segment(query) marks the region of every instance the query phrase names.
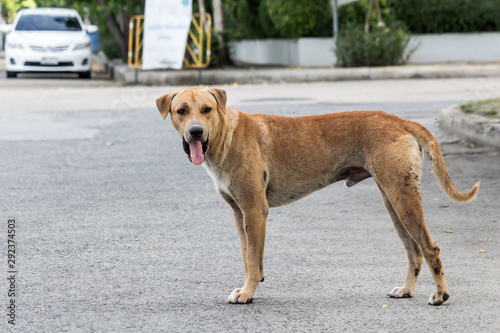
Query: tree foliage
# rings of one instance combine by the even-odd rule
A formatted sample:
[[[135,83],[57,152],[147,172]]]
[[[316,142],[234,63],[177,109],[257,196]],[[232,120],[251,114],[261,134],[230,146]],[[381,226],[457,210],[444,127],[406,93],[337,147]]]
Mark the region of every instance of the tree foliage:
[[[267,38],[295,38],[303,36],[326,36],[331,35],[332,27],[332,12],[330,0],[319,0],[315,1],[301,0],[226,0],[226,12],[228,27],[231,31],[233,39],[237,39],[248,38],[252,39]]]
[[[12,23],[18,11],[24,8],[33,8],[37,7],[35,0],[1,0],[2,4],[2,9],[3,13],[0,13],[1,14],[6,17],[7,24],[8,23]]]
[[[245,38],[254,39],[271,38],[280,37],[270,18],[267,7],[266,2],[261,0],[226,0],[225,4],[226,12],[226,20],[228,24],[229,35],[230,39],[236,39]]]
[[[293,1],[285,0],[264,0],[271,21],[281,37],[286,38],[295,38],[303,36],[316,36],[321,35],[324,28],[332,19],[331,0],[318,0],[314,1],[306,0],[297,0]]]
[[[440,33],[463,32],[494,31],[500,31],[500,0],[391,0],[387,0],[388,7],[392,10],[395,16],[404,23],[412,33]]]

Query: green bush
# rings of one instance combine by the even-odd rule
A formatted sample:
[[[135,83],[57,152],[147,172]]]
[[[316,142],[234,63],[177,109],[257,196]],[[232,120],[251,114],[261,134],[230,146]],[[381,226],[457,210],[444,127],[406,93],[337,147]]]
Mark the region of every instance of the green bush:
[[[500,31],[500,0],[392,0],[387,0],[387,5],[393,12],[399,21],[404,22],[411,33],[440,33],[463,32],[496,31]]]
[[[340,31],[337,40],[336,54],[341,66],[346,67],[381,66],[398,65],[403,64],[406,60],[404,53],[409,41],[409,37],[405,29],[394,24],[390,27],[373,27],[369,33],[365,33],[362,25],[353,25]]]
[[[278,30],[280,37],[287,38],[296,38],[304,36],[319,36],[327,23],[331,21],[332,13],[330,0],[317,0],[313,1],[307,0],[265,0],[269,16],[274,26]]]
[[[269,17],[269,14],[264,0],[226,0],[225,4],[226,14],[226,20],[227,30],[231,31],[228,37],[232,40],[237,39],[251,39],[274,38],[279,36],[274,26]]]

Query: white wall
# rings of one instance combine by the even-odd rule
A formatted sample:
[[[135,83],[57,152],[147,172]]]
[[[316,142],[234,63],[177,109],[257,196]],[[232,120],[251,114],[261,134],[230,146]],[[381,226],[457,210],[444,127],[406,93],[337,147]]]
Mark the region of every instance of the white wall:
[[[334,65],[336,60],[332,38],[300,38],[296,40],[288,39],[246,40],[230,43],[230,57],[238,64],[263,65],[272,65],[314,67],[330,67]],[[489,32],[485,33],[435,34],[416,35],[412,36],[407,51],[418,45],[409,59],[409,63],[434,63],[457,62],[477,62],[500,61],[500,32]]]
[[[237,63],[261,65],[277,65],[290,66],[295,63],[297,63],[296,40],[276,39],[265,39],[263,40],[244,40],[230,43],[230,55],[232,60]]]
[[[418,46],[414,53],[410,57],[409,62],[414,63],[432,63],[455,62],[473,62],[500,61],[500,33],[494,32],[485,32],[483,33],[462,33],[436,34],[414,35],[411,39],[407,50],[411,50],[414,46]]]
[[[230,53],[232,60],[239,64],[270,65],[295,66],[313,67],[324,66],[332,67],[337,61],[333,51],[333,40],[329,38],[301,38],[299,39],[275,39],[253,40],[244,40],[230,43]]]
[[[336,57],[334,52],[335,46],[332,38],[299,38],[297,45],[298,60],[295,66],[312,67],[323,66],[332,67],[336,62]]]

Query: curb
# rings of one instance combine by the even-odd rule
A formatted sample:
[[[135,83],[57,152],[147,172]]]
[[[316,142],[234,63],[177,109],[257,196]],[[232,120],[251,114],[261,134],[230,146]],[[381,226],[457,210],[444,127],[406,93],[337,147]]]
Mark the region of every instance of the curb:
[[[114,67],[113,76],[116,81],[125,85],[138,84],[158,86],[163,85],[197,85],[201,83],[209,85],[239,83],[237,84],[287,83],[319,82],[326,81],[363,80],[413,79],[418,78],[447,78],[500,76],[500,63],[490,63],[488,64],[450,64],[428,65],[417,65],[377,67],[343,68],[309,68],[305,69],[297,68],[241,69],[207,69],[201,71],[202,79],[200,83],[199,78],[199,71],[195,69],[190,69],[178,71],[173,70],[155,71],[138,71],[136,80],[136,73],[126,65],[118,65]]]
[[[461,137],[473,143],[500,148],[500,119],[489,119],[478,115],[472,114],[469,115],[462,112],[457,103],[441,110],[440,127]]]

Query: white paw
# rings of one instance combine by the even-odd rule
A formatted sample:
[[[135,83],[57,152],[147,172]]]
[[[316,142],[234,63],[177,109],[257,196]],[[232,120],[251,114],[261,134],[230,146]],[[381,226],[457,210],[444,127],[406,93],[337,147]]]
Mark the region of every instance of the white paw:
[[[228,303],[237,304],[238,302],[239,293],[241,292],[241,288],[238,288],[232,291],[232,292],[226,300],[225,302]]]
[[[226,300],[226,303],[235,304],[239,304],[252,303],[253,299],[252,296],[254,295],[242,291],[243,288],[238,288],[234,290],[233,291]]]
[[[388,296],[392,298],[411,298],[412,296],[412,294],[410,290],[406,288],[402,287],[395,287],[389,294],[388,292]]]

